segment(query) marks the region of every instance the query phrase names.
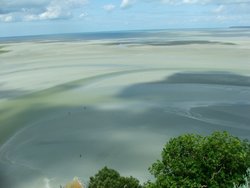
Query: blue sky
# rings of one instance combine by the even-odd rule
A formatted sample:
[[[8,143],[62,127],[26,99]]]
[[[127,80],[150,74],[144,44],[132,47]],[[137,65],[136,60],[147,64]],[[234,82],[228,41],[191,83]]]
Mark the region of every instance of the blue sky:
[[[85,32],[100,31],[130,30],[153,29],[184,28],[195,28],[226,27],[234,25],[250,25],[250,0],[0,0],[0,37],[8,36],[31,35],[43,34],[60,33]]]

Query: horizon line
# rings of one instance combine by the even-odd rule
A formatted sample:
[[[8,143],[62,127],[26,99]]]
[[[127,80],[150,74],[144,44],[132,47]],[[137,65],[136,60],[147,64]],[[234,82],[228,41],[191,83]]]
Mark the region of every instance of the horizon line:
[[[60,32],[50,33],[32,34],[16,35],[4,36],[0,36],[0,39],[6,39],[26,37],[33,37],[52,36],[68,35],[77,34],[92,34],[109,33],[113,33],[132,32],[140,32],[155,31],[159,31],[178,30],[198,30],[209,29],[207,30],[214,29],[249,29],[250,27],[250,26],[224,26],[220,27],[195,27],[171,28],[165,28],[147,29],[131,29],[125,30],[127,29],[115,30],[105,30],[91,31],[73,32]]]

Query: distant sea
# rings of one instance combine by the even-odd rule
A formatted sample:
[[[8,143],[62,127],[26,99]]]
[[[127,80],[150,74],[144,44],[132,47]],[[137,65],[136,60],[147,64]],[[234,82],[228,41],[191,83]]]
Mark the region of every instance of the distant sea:
[[[99,32],[77,33],[56,34],[42,35],[22,36],[4,37],[0,37],[0,43],[13,42],[38,42],[42,41],[55,42],[60,42],[81,41],[104,40],[128,39],[137,39],[152,40],[156,40],[160,38],[165,38],[166,40],[170,40],[174,38],[175,40],[179,38],[179,39],[183,38],[183,34],[188,34],[184,37],[198,37],[196,36],[207,37],[211,36],[216,37],[235,37],[239,36],[246,37],[250,37],[250,28],[222,28],[218,29],[218,28],[214,29],[208,28],[210,29],[180,29],[158,30],[146,30],[124,31],[119,31]]]

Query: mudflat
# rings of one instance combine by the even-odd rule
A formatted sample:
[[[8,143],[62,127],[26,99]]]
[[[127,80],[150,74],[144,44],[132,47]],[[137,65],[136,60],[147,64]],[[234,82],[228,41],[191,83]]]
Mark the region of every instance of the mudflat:
[[[169,138],[185,133],[197,133],[205,135],[217,130],[225,130],[241,138],[250,139],[250,52],[250,43],[248,36],[239,34],[234,30],[231,35],[212,34],[208,32],[186,32],[179,36],[178,40],[174,38],[166,38],[165,34],[149,40],[121,39],[78,41],[36,41],[8,42],[1,44],[0,54],[0,175],[1,183],[10,187],[29,188],[34,187],[41,188],[48,184],[52,187],[56,187],[69,181],[72,177],[77,176],[87,183],[89,177],[105,165],[117,169],[124,175],[133,175],[143,181],[152,178],[146,169],[160,156],[161,149]]]

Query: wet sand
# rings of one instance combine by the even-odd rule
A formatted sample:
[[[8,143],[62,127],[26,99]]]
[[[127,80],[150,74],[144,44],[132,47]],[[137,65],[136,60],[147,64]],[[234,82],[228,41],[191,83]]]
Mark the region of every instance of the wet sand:
[[[217,130],[226,130],[239,137],[250,139],[250,53],[250,43],[248,39],[241,36],[203,36],[195,37],[193,32],[189,37],[183,35],[183,41],[165,43],[131,42],[117,40],[111,41],[39,42],[24,42],[3,44],[1,50],[9,51],[0,55],[0,183],[11,188],[34,188],[45,188],[48,181],[51,187],[58,187],[78,175],[86,184],[90,175],[94,174],[105,165],[118,170],[124,175],[132,175],[143,181],[152,178],[146,169],[160,156],[161,149],[169,138],[185,133],[197,133],[205,135]]]

